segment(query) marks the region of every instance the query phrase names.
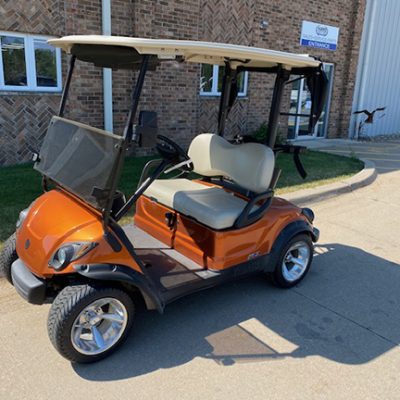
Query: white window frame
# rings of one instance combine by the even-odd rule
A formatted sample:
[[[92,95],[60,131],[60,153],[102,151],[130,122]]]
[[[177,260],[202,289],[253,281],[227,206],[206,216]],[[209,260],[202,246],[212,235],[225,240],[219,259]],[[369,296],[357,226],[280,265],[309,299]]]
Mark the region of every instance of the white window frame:
[[[218,90],[219,65],[213,65],[213,72],[211,80],[212,86],[211,91],[203,91],[204,83],[202,86],[201,77],[200,78],[200,94],[201,96],[210,97],[216,97],[221,96],[221,92],[218,91]],[[248,71],[244,71],[244,82],[243,91],[238,93],[238,97],[247,97],[248,81]]]
[[[1,47],[1,42],[0,45],[0,91],[34,92],[61,92],[62,88],[61,49],[59,48],[55,48],[56,60],[57,86],[53,87],[38,86],[37,83],[35,55],[34,40],[47,40],[55,37],[50,36],[26,34],[4,31],[0,31],[0,36],[10,36],[24,39],[25,61],[27,78],[27,85],[25,86],[5,85],[4,79],[3,62]]]

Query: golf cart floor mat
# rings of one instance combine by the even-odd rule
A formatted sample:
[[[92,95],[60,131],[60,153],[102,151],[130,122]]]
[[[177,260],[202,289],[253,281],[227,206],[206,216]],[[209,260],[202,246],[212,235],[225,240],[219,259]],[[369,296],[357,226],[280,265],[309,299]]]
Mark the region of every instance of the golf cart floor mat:
[[[221,274],[216,271],[211,271],[206,269],[192,260],[153,237],[133,224],[130,224],[123,227],[124,232],[133,245],[136,253],[145,266],[147,273],[153,282],[161,292],[169,292],[168,296],[180,295],[187,288],[191,286],[201,286],[206,285],[214,279],[211,278],[218,278]]]
[[[135,248],[136,249],[166,249],[169,247],[163,243],[144,231],[133,224],[130,224],[122,227],[126,235]]]
[[[165,291],[174,289],[180,286],[189,284],[197,281],[201,281],[201,278],[195,272],[161,250],[151,249],[141,249],[137,251],[138,256],[145,265],[147,271],[154,283],[158,286],[161,291]]]

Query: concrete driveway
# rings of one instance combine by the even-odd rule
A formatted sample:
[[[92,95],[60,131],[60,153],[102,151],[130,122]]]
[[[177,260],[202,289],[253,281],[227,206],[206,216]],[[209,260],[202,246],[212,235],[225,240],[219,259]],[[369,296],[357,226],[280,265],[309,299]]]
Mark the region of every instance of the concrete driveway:
[[[127,342],[115,355],[94,365],[72,365],[57,354],[47,339],[46,324],[48,306],[37,307],[26,304],[4,281],[0,281],[0,399],[308,399],[400,399],[400,290],[400,229],[400,171],[396,168],[380,175],[372,186],[314,205],[316,224],[322,232],[312,270],[303,283],[290,290],[279,290],[269,285],[261,276],[202,292],[180,300],[168,307],[164,315],[140,311],[133,331]]]

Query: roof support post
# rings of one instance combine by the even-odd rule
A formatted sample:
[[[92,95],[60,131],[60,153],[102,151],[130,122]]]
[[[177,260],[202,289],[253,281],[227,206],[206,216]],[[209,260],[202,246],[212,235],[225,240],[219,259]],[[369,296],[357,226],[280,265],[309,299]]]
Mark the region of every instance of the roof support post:
[[[142,61],[138,77],[132,95],[132,103],[123,133],[123,142],[119,149],[118,156],[112,172],[111,186],[109,190],[107,202],[106,206],[103,211],[103,227],[105,232],[107,232],[107,227],[110,219],[110,215],[114,199],[114,196],[121,173],[124,161],[126,150],[131,142],[133,135],[133,122],[135,118],[146,73],[150,56],[151,55],[144,55]]]
[[[64,87],[60,103],[58,114],[59,117],[63,117],[66,103],[68,97],[69,89],[73,72],[75,64],[76,59],[76,55],[72,55],[69,61],[69,66],[67,74],[67,78]]]
[[[221,94],[219,109],[218,118],[218,135],[223,136],[224,134],[225,123],[229,113],[230,109],[230,102],[232,87],[233,82],[236,81],[237,71],[232,69],[229,62],[225,62],[225,72],[223,78]]]
[[[275,145],[278,129],[278,124],[283,95],[284,88],[286,83],[289,79],[290,75],[290,71],[285,69],[280,66],[279,70],[278,70],[273,92],[272,100],[269,118],[267,132],[267,136],[265,141],[268,146],[273,149]]]
[[[124,129],[123,135],[124,141],[128,143],[132,140],[133,134],[133,122],[135,118],[143,85],[150,57],[149,55],[144,55],[142,61],[138,77],[136,83],[135,87],[132,94],[132,103],[126,123]]]

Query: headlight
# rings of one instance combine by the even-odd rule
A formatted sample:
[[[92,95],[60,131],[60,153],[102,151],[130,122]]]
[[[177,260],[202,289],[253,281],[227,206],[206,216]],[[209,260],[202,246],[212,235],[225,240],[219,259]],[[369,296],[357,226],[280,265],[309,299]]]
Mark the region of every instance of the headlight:
[[[28,207],[20,212],[18,219],[16,223],[16,228],[19,229],[29,212],[30,208],[31,207]]]
[[[312,225],[313,222],[315,217],[314,215],[314,212],[309,208],[302,208],[302,213]]]
[[[72,262],[80,258],[97,246],[97,243],[89,242],[81,242],[77,243],[72,243],[66,244],[61,247],[56,251],[52,257],[49,262],[49,266],[58,271],[62,270],[64,268]]]

